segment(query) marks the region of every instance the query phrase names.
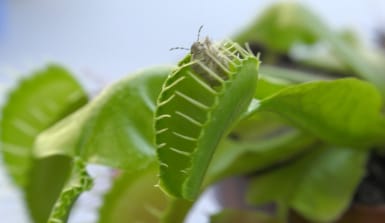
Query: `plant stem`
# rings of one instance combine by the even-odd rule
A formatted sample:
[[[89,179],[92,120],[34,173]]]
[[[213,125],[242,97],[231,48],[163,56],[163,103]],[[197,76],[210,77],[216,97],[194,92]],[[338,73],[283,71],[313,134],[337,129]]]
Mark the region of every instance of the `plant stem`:
[[[277,201],[277,214],[276,212],[277,219],[279,223],[287,223],[288,217],[288,213],[289,209],[287,203],[283,201]]]

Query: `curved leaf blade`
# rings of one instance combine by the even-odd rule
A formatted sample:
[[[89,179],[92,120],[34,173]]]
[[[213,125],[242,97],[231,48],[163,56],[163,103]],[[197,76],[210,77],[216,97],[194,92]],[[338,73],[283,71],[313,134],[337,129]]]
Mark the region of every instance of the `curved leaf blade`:
[[[277,202],[283,208],[293,208],[304,216],[311,220],[318,222],[331,222],[337,219],[349,205],[356,188],[365,173],[365,166],[368,155],[366,151],[356,150],[348,148],[330,147],[316,149],[309,154],[297,161],[282,168],[271,171],[254,179],[250,185],[247,196],[249,201],[254,204],[258,205],[271,202]]]
[[[64,188],[55,204],[47,223],[66,223],[71,209],[74,203],[82,192],[92,189],[93,183],[93,179],[89,176],[87,172],[85,163],[79,158],[75,158],[72,167],[72,171],[70,175]]]
[[[39,133],[77,108],[87,102],[87,96],[77,81],[64,69],[56,65],[49,65],[45,70],[38,71],[31,76],[21,81],[19,85],[9,94],[8,99],[2,110],[1,131],[0,135],[2,155],[8,171],[17,185],[25,187],[28,182],[28,173],[31,167],[33,160],[32,150],[35,139]]]
[[[250,26],[236,37],[236,41],[241,43],[250,42],[264,45],[275,52],[287,53],[296,43],[313,44],[320,41],[324,41],[331,49],[337,60],[343,63],[337,66],[337,70],[346,70],[346,68],[353,70],[356,75],[371,82],[381,93],[383,97],[385,94],[385,75],[383,75],[383,66],[364,55],[364,53],[354,47],[336,33],[324,23],[321,20],[317,15],[310,10],[299,3],[291,2],[277,3],[268,9]],[[323,63],[330,67],[330,63],[324,61]]]
[[[31,168],[29,175],[29,181],[25,191],[25,197],[29,212],[34,222],[39,223],[45,223],[48,219],[53,207],[61,192],[71,172],[71,167],[72,159],[66,156],[52,156],[39,159],[35,159]]]
[[[59,195],[65,180],[70,171],[69,165],[71,160],[65,157],[49,157],[40,160],[32,157],[33,143],[39,133],[81,106],[87,102],[87,95],[79,84],[68,71],[57,65],[51,65],[44,69],[38,71],[22,80],[11,93],[3,109],[1,125],[1,130],[2,150],[6,161],[6,165],[11,171],[11,175],[16,183],[23,188],[26,201],[29,213],[34,222],[46,222],[56,199]]]
[[[112,187],[104,198],[103,205],[100,210],[99,223],[110,223],[136,222],[134,221],[153,223],[159,222],[159,215],[167,205],[168,201],[166,196],[159,189],[153,186],[157,183],[156,174],[158,173],[156,168],[152,167],[137,172],[129,173],[122,173],[115,181]]]
[[[177,212],[169,211],[170,208],[175,201],[166,196],[160,189],[154,186],[158,181],[157,176],[158,170],[157,166],[153,165],[150,167],[140,171],[129,173],[122,173],[115,181],[112,187],[104,198],[103,205],[100,210],[99,223],[107,223],[144,222],[148,223],[169,222],[182,222],[192,204],[185,205],[186,201],[178,203]],[[169,218],[173,220],[166,220],[164,215],[168,209]],[[186,206],[182,209],[180,208]]]
[[[235,38],[237,42],[241,43],[252,42],[262,44],[275,51],[280,52],[288,52],[294,43],[299,43],[312,44],[319,40],[320,37],[318,32],[315,32],[313,28],[308,26],[307,20],[314,21],[318,21],[317,17],[308,13],[308,10],[304,7],[298,4],[291,2],[283,2],[285,3],[276,4],[264,11],[260,17]]]
[[[276,113],[293,124],[329,142],[339,145],[358,147],[366,147],[383,142],[385,134],[385,119],[381,112],[382,101],[381,96],[375,87],[366,82],[351,78],[346,78],[333,81],[327,81],[311,82],[288,87],[274,95],[261,101],[260,106],[256,111],[268,111]]]
[[[87,161],[124,169],[131,171],[139,170],[148,166],[154,161],[155,157],[153,142],[154,131],[152,122],[156,99],[160,91],[162,83],[166,77],[171,71],[173,67],[167,66],[160,66],[139,71],[131,76],[125,78],[110,86],[84,107],[46,131],[39,136],[36,142],[35,153],[40,157],[49,156],[55,154],[61,154],[71,156],[78,156]]]
[[[222,179],[236,175],[242,175],[264,170],[275,165],[281,164],[299,156],[316,142],[315,138],[296,130],[291,129],[287,129],[287,131],[279,132],[272,137],[268,137],[256,140],[253,142],[240,142],[228,140],[224,140],[215,154],[207,175],[210,182],[215,182]],[[282,131],[282,128],[276,129]]]

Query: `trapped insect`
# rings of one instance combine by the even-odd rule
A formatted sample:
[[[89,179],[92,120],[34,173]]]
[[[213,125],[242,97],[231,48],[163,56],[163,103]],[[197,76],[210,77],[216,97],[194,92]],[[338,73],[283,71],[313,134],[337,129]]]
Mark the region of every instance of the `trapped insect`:
[[[218,43],[212,43],[208,37],[200,41],[200,27],[197,40],[192,45],[189,54],[179,62],[177,67],[166,79],[158,98],[154,121],[156,133],[155,141],[157,148],[157,154],[159,161],[159,168],[160,188],[172,196],[192,200],[198,196],[207,169],[215,150],[223,136],[227,133],[229,129],[247,109],[255,93],[259,62],[258,58],[235,42],[228,40]],[[186,49],[179,47],[173,49]]]
[[[228,62],[232,59],[227,57],[233,56],[230,50],[226,51],[222,50],[222,44],[214,44],[207,36],[202,42],[200,39],[200,34],[203,27],[204,26],[200,26],[198,33],[196,42],[193,43],[190,49],[182,47],[177,47],[169,49],[172,50],[180,49],[185,50],[190,50],[192,64],[191,67],[193,71],[203,79],[211,86],[218,86],[222,82],[217,78],[219,77],[223,80],[227,80],[229,77],[227,73]],[[215,75],[212,74],[215,73]]]

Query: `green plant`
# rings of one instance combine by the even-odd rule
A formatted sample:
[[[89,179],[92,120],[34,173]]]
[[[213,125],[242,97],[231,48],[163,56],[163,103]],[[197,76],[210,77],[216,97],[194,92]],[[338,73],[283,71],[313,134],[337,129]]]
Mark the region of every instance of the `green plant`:
[[[72,206],[80,194],[92,186],[92,180],[87,174],[85,163],[97,163],[121,170],[109,192],[105,195],[99,218],[100,223],[139,222],[182,222],[198,196],[205,188],[227,177],[252,173],[256,171],[261,174],[252,176],[247,196],[250,202],[257,205],[273,202],[279,205],[277,213],[273,216],[246,211],[226,210],[211,218],[211,222],[227,222],[231,219],[252,223],[258,219],[265,222],[284,222],[291,208],[313,221],[330,222],[338,218],[349,206],[356,189],[365,174],[365,165],[372,151],[382,152],[385,144],[385,117],[383,113],[385,84],[381,63],[375,62],[330,30],[308,11],[297,4],[276,5],[264,14],[256,23],[235,38],[240,43],[248,41],[266,45],[271,49],[260,56],[269,55],[265,64],[259,65],[259,59],[250,51],[231,41],[215,44],[207,40],[198,43],[201,47],[186,56],[176,67],[168,66],[144,69],[112,84],[89,102],[82,88],[67,71],[56,65],[52,65],[20,82],[12,91],[2,111],[1,136],[4,163],[14,181],[24,192],[32,222],[66,222]],[[348,71],[369,82],[352,77],[327,80],[311,71],[292,70],[277,66],[279,57],[299,42],[310,44],[325,42],[330,46],[326,62],[319,58],[297,59],[296,63],[315,67],[325,73],[332,71]],[[331,57],[338,61],[334,66],[324,66]],[[167,195],[155,186],[157,182]],[[283,14],[293,20],[282,19]]]

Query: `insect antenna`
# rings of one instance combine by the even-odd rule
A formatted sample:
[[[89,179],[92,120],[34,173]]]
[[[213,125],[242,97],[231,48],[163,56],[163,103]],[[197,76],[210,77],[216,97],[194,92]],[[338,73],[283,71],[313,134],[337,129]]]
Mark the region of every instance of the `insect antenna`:
[[[203,27],[203,25],[201,25],[198,30],[197,38],[197,42],[199,42],[200,38],[201,31]]]
[[[189,48],[183,47],[174,47],[169,49],[170,51],[177,50],[191,50]]]

